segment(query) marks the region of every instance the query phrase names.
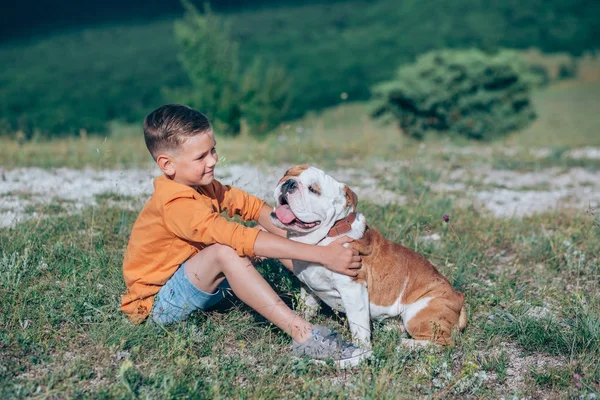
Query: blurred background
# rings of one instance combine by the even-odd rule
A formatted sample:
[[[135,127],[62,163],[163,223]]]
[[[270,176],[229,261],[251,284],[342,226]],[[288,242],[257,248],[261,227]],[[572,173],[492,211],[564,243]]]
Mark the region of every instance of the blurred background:
[[[0,33],[0,135],[22,141],[62,136],[108,135],[114,122],[140,124],[145,115],[163,103],[184,102],[209,114],[221,133],[267,135],[286,122],[343,102],[375,101],[364,112],[371,117],[386,116],[412,137],[421,138],[429,131],[462,135],[472,139],[487,139],[526,127],[537,115],[529,100],[529,90],[564,79],[596,80],[598,72],[595,49],[600,48],[600,2],[592,0],[487,0],[419,1],[415,0],[277,1],[272,0],[189,2],[148,0],[142,1],[61,1],[21,1],[4,10]],[[458,104],[471,89],[480,97]],[[518,57],[500,52],[506,48],[516,52]],[[429,87],[413,87],[418,80]],[[495,93],[483,93],[492,87]],[[510,86],[518,80],[520,87]]]

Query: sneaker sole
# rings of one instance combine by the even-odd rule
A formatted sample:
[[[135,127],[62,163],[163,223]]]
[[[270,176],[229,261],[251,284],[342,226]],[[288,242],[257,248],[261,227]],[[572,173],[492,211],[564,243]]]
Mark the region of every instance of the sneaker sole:
[[[365,352],[353,357],[341,360],[334,361],[334,364],[338,367],[342,369],[358,366],[361,362],[372,357],[372,351],[368,350],[370,351]]]
[[[354,367],[359,365],[363,361],[372,357],[372,352],[370,350],[366,352],[350,358],[339,360],[333,360],[333,364],[340,369],[344,369]],[[320,365],[326,365],[331,360],[311,359],[310,358],[310,362]],[[297,358],[301,357],[295,356]]]

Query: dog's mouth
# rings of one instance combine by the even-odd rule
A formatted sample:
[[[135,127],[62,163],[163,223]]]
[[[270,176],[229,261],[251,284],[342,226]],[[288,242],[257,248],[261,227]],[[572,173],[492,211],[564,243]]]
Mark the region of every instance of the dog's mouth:
[[[277,218],[282,224],[290,226],[295,226],[302,229],[310,229],[315,227],[320,224],[320,221],[309,222],[305,222],[297,218],[295,214],[292,211],[284,195],[279,198],[280,206],[275,210],[275,214]]]

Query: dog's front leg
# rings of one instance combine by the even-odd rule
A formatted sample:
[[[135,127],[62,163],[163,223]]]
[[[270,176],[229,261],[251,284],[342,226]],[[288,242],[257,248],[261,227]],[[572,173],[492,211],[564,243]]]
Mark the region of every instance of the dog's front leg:
[[[359,345],[361,348],[370,349],[371,345],[370,309],[369,302],[369,297],[366,284],[357,283],[352,281],[340,291],[341,298],[347,317],[354,344]]]
[[[320,308],[320,302],[317,297],[303,286],[302,285],[299,297],[299,302],[298,306],[299,310],[302,314],[305,320],[310,320],[316,316]]]

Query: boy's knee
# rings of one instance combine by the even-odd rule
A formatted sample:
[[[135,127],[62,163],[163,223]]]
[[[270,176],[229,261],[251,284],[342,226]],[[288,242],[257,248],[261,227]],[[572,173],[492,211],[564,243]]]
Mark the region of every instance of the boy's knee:
[[[231,247],[224,245],[218,244],[214,244],[215,257],[219,263],[227,264],[229,262],[240,257],[235,250]]]
[[[243,265],[246,269],[247,267],[254,268],[251,261],[248,257],[242,257],[231,247],[224,245],[217,244],[212,246],[219,246],[213,250],[215,250],[215,257],[222,271],[227,272],[235,272],[235,269],[239,268]],[[247,262],[239,262],[241,260]]]

